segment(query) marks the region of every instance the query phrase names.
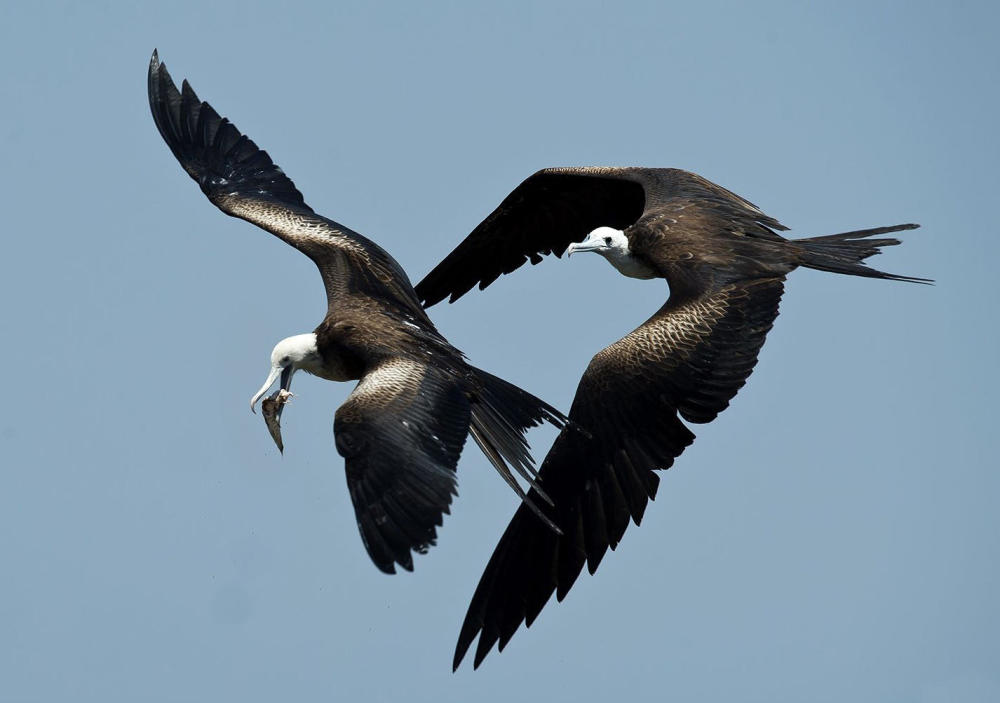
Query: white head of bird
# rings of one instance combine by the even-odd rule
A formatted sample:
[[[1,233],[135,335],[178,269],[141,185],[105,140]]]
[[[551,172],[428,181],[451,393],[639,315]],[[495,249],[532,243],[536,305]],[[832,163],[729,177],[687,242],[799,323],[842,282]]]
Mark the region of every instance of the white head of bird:
[[[297,370],[301,369],[314,374],[319,372],[322,368],[322,358],[319,354],[315,332],[291,336],[277,343],[271,354],[271,370],[264,384],[253,397],[250,404],[251,410],[255,412],[255,405],[280,376],[281,380],[280,388],[288,392],[292,376]]]
[[[573,243],[568,246],[566,252],[568,256],[576,252],[592,252],[600,254],[620,272],[626,276],[643,279],[648,279],[656,277],[656,272],[631,253],[628,238],[622,230],[602,226],[595,229],[581,243]]]

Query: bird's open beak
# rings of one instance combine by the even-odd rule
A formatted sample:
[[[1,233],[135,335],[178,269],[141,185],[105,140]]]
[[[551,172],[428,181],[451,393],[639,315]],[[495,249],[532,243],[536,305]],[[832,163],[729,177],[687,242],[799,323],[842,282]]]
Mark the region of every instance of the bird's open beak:
[[[251,399],[250,404],[251,411],[255,413],[255,407],[258,402],[270,388],[280,375],[281,379],[281,388],[287,391],[289,390],[291,378],[294,372],[294,367],[291,363],[283,367],[277,366],[273,366],[264,384]],[[277,414],[280,418],[280,407]]]

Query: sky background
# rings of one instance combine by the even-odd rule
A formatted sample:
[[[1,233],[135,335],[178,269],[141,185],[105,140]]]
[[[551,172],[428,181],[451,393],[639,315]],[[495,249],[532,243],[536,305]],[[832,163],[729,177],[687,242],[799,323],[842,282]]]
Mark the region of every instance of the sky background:
[[[1000,479],[997,469],[998,315],[997,296],[998,5],[986,2],[534,3],[54,3],[13,1],[0,5],[0,192],[5,216],[0,297],[7,399],[0,409],[0,701],[24,701],[874,701],[1000,701]],[[450,671],[451,656],[468,600],[517,501],[470,442],[459,465],[460,493],[434,547],[409,574],[386,577],[371,564],[361,545],[331,430],[333,413],[353,386],[302,377],[284,417],[284,458],[246,404],[266,375],[275,341],[314,328],[326,311],[321,281],[310,261],[276,239],[211,207],[161,141],[146,106],[146,68],[154,46],[170,69],[273,155],[316,210],[367,235],[393,254],[416,282],[521,181],[541,166],[640,165],[689,168],[747,197],[803,237],[914,220],[924,226],[872,263],[891,272],[936,278],[934,288],[802,271],[792,273],[777,321],[746,388],[663,477],[658,498],[614,554],[478,670]],[[667,296],[663,281],[626,280],[597,256],[533,266],[431,314],[443,333],[477,364],[566,409],[590,356],[646,319]],[[531,435],[539,460],[550,446],[551,431]]]

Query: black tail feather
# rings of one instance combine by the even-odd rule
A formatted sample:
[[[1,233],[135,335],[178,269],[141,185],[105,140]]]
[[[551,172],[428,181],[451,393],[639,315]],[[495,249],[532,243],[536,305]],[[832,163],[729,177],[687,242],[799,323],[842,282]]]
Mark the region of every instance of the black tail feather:
[[[524,432],[547,421],[558,429],[568,422],[566,417],[552,406],[512,384],[479,369],[474,369],[480,384],[480,395],[472,407],[470,434],[499,473],[521,499],[548,525],[557,533],[561,533],[558,527],[531,501],[512,473],[511,466],[547,503],[553,502],[536,483],[538,475]]]
[[[901,224],[897,225],[860,230],[830,235],[794,240],[800,248],[798,264],[814,269],[859,276],[919,283],[933,283],[931,279],[918,278],[887,273],[869,267],[862,263],[866,259],[881,252],[881,247],[899,245],[901,241],[895,238],[868,239],[872,236],[919,228],[918,224]]]

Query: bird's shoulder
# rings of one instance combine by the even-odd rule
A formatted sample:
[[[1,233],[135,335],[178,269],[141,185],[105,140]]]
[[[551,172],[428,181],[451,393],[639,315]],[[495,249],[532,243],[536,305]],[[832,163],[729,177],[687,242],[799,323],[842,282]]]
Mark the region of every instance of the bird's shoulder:
[[[461,367],[461,355],[438,331],[421,310],[398,305],[390,298],[377,298],[362,296],[341,296],[330,308],[327,315],[315,331],[320,346],[340,350],[364,360],[367,368],[391,358],[407,358],[420,363],[435,363],[448,368]]]

